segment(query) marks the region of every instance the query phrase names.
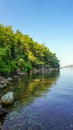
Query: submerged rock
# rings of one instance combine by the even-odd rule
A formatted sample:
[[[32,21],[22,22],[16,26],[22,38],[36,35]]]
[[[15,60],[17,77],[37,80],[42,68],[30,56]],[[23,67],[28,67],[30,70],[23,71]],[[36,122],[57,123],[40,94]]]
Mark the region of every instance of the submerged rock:
[[[14,99],[13,92],[9,92],[7,93],[3,96],[1,98],[1,103],[4,105],[8,105],[12,104]]]
[[[4,108],[0,105],[0,116],[1,116],[7,113]]]
[[[39,79],[35,79],[34,81],[38,82],[42,80]]]

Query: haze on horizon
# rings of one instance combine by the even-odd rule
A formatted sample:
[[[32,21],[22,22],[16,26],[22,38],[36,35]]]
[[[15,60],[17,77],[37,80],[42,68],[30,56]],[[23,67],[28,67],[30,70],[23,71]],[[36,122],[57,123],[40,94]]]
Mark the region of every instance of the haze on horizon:
[[[41,44],[44,43],[54,54],[55,52],[60,61],[61,65],[61,66],[72,65],[73,63],[73,0],[35,0],[11,0],[13,1],[7,0],[0,0],[0,23],[4,25],[11,25],[14,31],[18,29],[22,32],[22,33],[27,34],[34,40]]]

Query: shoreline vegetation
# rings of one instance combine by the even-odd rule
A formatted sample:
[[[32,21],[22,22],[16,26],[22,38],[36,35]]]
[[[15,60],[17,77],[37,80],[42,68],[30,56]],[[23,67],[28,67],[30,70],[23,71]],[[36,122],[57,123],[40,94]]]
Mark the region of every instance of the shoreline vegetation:
[[[14,74],[19,70],[23,72],[29,73],[33,71],[35,72],[39,70],[43,71],[55,69],[59,69],[60,68],[60,64],[58,58],[57,59],[56,54],[51,52],[50,49],[47,48],[44,44],[40,44],[36,42],[31,38],[27,35],[22,34],[20,31],[21,30],[16,30],[16,32],[13,31],[11,26],[3,26],[1,23],[0,25],[0,76],[4,76],[8,77]]]
[[[14,78],[19,76],[33,73],[42,73],[50,71],[59,70],[60,68],[60,64],[58,58],[57,59],[56,54],[51,52],[44,44],[40,44],[36,42],[31,38],[27,35],[22,34],[18,29],[16,32],[13,31],[11,26],[3,26],[1,23],[0,25],[0,89],[1,91],[6,88],[7,88],[9,83],[13,82]],[[7,113],[6,112],[2,106],[2,104],[4,105],[8,105],[12,104],[14,99],[13,92],[9,92],[7,93],[1,97],[0,102],[0,116],[1,116]],[[39,83],[40,79],[35,79],[36,83],[38,81]]]

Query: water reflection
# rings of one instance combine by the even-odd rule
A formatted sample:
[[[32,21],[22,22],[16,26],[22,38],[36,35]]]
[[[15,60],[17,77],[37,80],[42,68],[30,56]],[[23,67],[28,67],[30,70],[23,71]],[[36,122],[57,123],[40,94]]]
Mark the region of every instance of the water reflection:
[[[33,74],[29,76],[29,75],[24,76],[16,78],[13,83],[8,86],[9,87],[4,90],[0,90],[0,97],[5,94],[5,93],[9,91],[13,91],[14,93],[15,101],[13,105],[12,104],[11,108],[15,107],[15,103],[17,108],[17,105],[21,105],[19,104],[22,103],[29,102],[29,103],[33,101],[34,99],[34,97],[38,97],[40,96],[45,92],[51,89],[49,88],[54,84],[55,84],[58,78],[59,74],[59,72],[48,72],[50,73],[38,74]],[[35,79],[40,79],[40,81],[35,82]]]
[[[15,79],[13,83],[8,86],[9,87],[4,90],[1,90],[1,92],[0,96],[1,96],[5,93],[9,91],[13,91],[14,93],[15,101],[14,99],[14,104],[13,104],[10,106],[9,106],[6,108],[8,112],[16,110],[22,107],[22,106],[26,107],[26,106],[31,104],[36,98],[40,98],[45,93],[48,91],[50,91],[50,88],[54,85],[52,84],[56,84],[56,82],[59,76],[59,72],[58,71],[56,72],[52,72],[41,74],[33,74],[29,76],[29,75],[24,76],[16,78]],[[35,81],[35,79],[39,79],[41,81]],[[4,119],[0,119],[0,120],[2,123]]]
[[[19,78],[15,80],[13,84],[9,86],[9,89],[14,92],[15,100],[15,104],[14,102],[13,107],[21,106],[19,105],[21,104],[26,104],[24,105],[32,103],[34,99],[41,96],[48,91],[50,91],[50,87],[51,88],[53,84],[56,84],[56,82],[59,76],[59,72],[48,72],[50,73],[40,74],[33,75],[27,76],[29,75],[20,77]],[[35,79],[40,79],[40,81],[35,81]],[[5,90],[8,91],[10,90]]]
[[[67,69],[63,70],[61,70],[60,77],[58,72],[56,73],[53,72],[53,73],[42,74],[27,76],[22,77],[16,80],[15,81],[13,85],[10,85],[10,89],[11,89],[14,91],[15,95],[15,100],[13,105],[11,107],[13,108],[8,109],[9,111],[4,120],[2,130],[17,130],[15,129],[22,130],[73,130],[73,93],[72,95],[73,89],[73,70]],[[40,81],[38,82],[33,81],[36,79],[40,79]],[[15,87],[12,86],[14,85]],[[59,80],[58,78],[59,76]]]

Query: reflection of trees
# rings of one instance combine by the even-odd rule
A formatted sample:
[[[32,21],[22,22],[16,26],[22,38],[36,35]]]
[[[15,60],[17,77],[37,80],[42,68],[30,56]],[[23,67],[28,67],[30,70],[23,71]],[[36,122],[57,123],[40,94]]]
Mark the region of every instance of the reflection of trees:
[[[22,105],[26,105],[24,106],[31,104],[35,99],[35,98],[39,97],[48,91],[50,91],[50,87],[51,88],[53,84],[55,84],[59,76],[59,72],[48,72],[50,73],[39,74],[28,76],[22,77],[22,78],[20,77],[12,84],[7,88],[5,90],[1,91],[1,95],[2,95],[7,92],[9,91],[13,91],[14,93],[15,100],[13,105],[7,107],[7,110],[10,111],[14,109],[16,109],[22,106]],[[40,79],[40,80],[39,82],[35,82],[34,79]],[[4,119],[5,118],[1,118],[0,121],[2,123]]]
[[[39,75],[35,75],[35,79],[36,78],[40,79],[40,81],[36,81],[36,83],[33,78],[33,81],[28,84],[28,90],[31,96],[32,95],[36,97],[37,97],[41,96],[44,92],[46,92],[50,90],[50,86],[51,88],[53,84],[55,84],[59,75],[59,72],[48,72],[50,73],[46,73],[38,76]]]
[[[8,107],[10,109],[12,109],[16,107],[21,106],[21,104],[26,104],[24,105],[32,103],[34,99],[41,96],[48,91],[50,91],[50,87],[51,88],[53,84],[55,84],[58,78],[59,74],[59,72],[55,71],[57,72],[51,72],[42,74],[38,74],[34,75],[21,77],[16,80],[15,81],[11,86],[10,84],[10,87],[4,91],[13,91],[14,93],[15,101],[13,105]],[[40,79],[40,81],[35,82],[35,79]]]

